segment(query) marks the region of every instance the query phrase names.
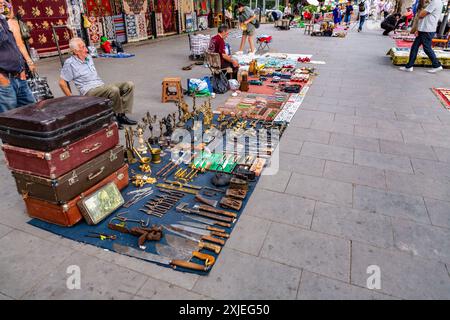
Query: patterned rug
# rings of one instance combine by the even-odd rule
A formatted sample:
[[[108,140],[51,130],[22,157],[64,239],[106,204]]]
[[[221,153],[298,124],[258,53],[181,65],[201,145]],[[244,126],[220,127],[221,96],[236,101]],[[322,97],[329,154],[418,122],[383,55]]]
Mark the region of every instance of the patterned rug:
[[[125,22],[122,16],[123,15],[115,15],[117,16],[113,16],[114,25],[116,37],[118,42],[123,43],[127,41],[126,35],[126,31]]]
[[[126,31],[128,42],[131,42],[138,41],[138,28],[135,15],[126,15],[125,17]]]
[[[450,88],[432,88],[433,93],[437,96],[440,101],[445,108],[450,109]]]
[[[116,35],[115,30],[114,21],[112,16],[105,16],[104,19],[105,32],[108,39],[114,40],[116,39]]]
[[[103,32],[102,24],[100,18],[91,16],[88,19],[91,25],[91,26],[88,30],[89,38],[91,47],[92,46],[99,46],[100,44],[100,37],[102,36]]]

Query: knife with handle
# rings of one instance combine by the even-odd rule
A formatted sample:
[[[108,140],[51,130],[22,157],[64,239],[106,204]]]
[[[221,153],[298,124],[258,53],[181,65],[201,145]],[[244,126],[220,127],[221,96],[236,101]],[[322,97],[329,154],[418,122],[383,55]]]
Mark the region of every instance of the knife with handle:
[[[203,229],[216,232],[222,233],[226,233],[226,231],[225,229],[208,226],[207,224],[197,223],[195,222],[183,221],[178,222],[183,225],[184,225],[196,228]]]
[[[222,215],[233,218],[237,218],[237,214],[233,212],[219,209],[215,208],[211,206],[205,205],[196,205],[195,204],[194,209],[197,209],[201,211],[205,211],[211,213]]]
[[[224,241],[220,239],[212,237],[213,236],[200,236],[178,229],[168,226],[163,226],[163,228],[176,234],[187,239],[197,242],[199,246],[200,246],[205,249],[211,250],[217,253],[219,253],[221,249],[221,246],[216,245],[219,244],[224,244]],[[205,241],[209,241],[214,243],[212,243],[204,242]]]
[[[183,233],[191,237],[201,237],[197,240],[208,241],[216,244],[223,245],[225,244],[225,241],[216,237],[212,236],[212,232],[210,232],[203,230],[199,229],[195,230],[191,230],[189,229],[191,228],[180,225],[174,226],[175,225],[170,225],[165,227],[172,231],[176,231],[180,233]]]
[[[183,235],[176,236],[176,235],[166,233],[165,238],[168,244],[172,246],[181,247],[191,251],[195,251],[203,249],[211,251],[217,254],[219,254],[221,250],[220,246],[193,239],[187,238]]]
[[[188,261],[194,257],[204,261],[206,267],[211,266],[215,263],[215,259],[213,256],[197,251],[193,251],[186,248],[180,248],[162,244],[158,243],[155,245],[157,253],[166,257],[177,260],[184,260]]]
[[[201,217],[192,215],[190,215],[186,217],[188,217],[191,219],[196,221],[202,223],[212,226],[215,225],[224,227],[229,228],[231,228],[231,224],[224,222],[218,221],[214,221],[216,220]]]
[[[181,267],[193,270],[200,271],[208,271],[211,266],[206,266],[194,263],[188,261],[172,259],[162,256],[142,251],[127,246],[119,245],[121,244],[113,244],[113,249],[117,252],[129,256],[137,258],[144,260],[158,263],[166,265],[170,265],[174,267]]]
[[[203,236],[214,236],[224,238],[229,238],[229,234],[221,232],[205,230],[206,229],[200,229],[196,227],[184,226],[186,225],[178,224],[171,224],[171,227],[182,230],[186,232],[197,234]]]

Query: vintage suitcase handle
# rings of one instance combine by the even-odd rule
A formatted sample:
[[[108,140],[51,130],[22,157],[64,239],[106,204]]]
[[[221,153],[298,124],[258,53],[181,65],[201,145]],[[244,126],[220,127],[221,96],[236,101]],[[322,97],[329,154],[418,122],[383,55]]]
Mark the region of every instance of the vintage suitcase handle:
[[[102,143],[98,143],[94,144],[91,148],[87,148],[82,150],[82,153],[87,154],[92,152],[98,149],[102,146]]]
[[[88,177],[88,181],[89,179],[90,181],[94,179],[103,173],[103,172],[105,168],[103,165],[103,168],[102,166],[98,172],[94,174],[95,173],[91,173]]]

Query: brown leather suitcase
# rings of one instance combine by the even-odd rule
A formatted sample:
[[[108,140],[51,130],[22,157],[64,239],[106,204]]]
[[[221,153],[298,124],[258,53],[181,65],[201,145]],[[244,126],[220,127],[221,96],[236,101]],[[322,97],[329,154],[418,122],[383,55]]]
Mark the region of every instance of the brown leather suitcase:
[[[27,196],[23,196],[29,216],[35,218],[51,223],[63,226],[72,226],[81,220],[83,217],[77,205],[78,202],[84,197],[88,196],[107,184],[111,182],[114,182],[120,190],[124,189],[129,183],[128,167],[127,163],[118,170],[80,195],[69,201],[59,205]]]
[[[51,179],[55,179],[87,162],[117,145],[119,142],[118,125],[114,122],[107,127],[99,130],[92,134],[65,147],[48,152],[23,148],[5,144],[2,146],[8,167],[12,170],[20,171],[23,173],[45,177]]]
[[[71,96],[41,101],[35,104],[25,106],[0,113],[0,137],[3,143],[21,147],[45,151],[49,151],[66,146],[105,126],[107,126],[115,120],[114,112],[111,107],[111,101],[105,98],[82,96]]]
[[[56,179],[50,179],[29,174],[18,171],[11,171],[16,181],[17,189],[20,194],[25,195],[58,204],[66,202],[74,198],[119,169],[124,163],[124,147],[119,145],[60,177]]]

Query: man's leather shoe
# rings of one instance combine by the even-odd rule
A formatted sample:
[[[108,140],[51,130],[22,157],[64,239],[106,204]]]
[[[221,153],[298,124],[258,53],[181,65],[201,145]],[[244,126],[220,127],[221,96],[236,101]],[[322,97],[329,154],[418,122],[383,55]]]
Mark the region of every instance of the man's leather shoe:
[[[136,125],[137,123],[137,121],[130,119],[124,114],[118,114],[117,117],[117,119],[120,124],[129,125]]]
[[[123,130],[124,128],[124,127],[119,121],[118,123],[118,130]]]

